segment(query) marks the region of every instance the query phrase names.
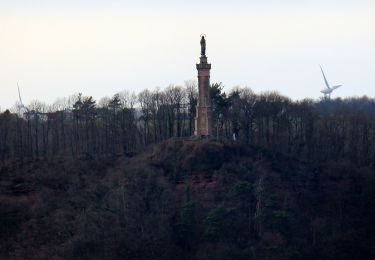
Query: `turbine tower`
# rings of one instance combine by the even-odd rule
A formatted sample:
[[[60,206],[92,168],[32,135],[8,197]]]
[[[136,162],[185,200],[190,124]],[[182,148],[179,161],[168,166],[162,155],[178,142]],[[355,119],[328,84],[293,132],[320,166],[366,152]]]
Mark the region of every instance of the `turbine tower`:
[[[20,90],[18,82],[17,81],[17,85],[19,98],[18,111],[19,115],[23,115],[26,112],[28,112],[28,110],[24,105],[22,101],[21,94],[20,95]]]
[[[331,94],[333,91],[334,90],[342,86],[343,85],[330,86],[327,80],[323,70],[321,66],[320,65],[320,69],[322,73],[326,87],[326,88],[320,91],[320,92],[324,94],[324,98],[326,99],[330,99],[331,95]]]

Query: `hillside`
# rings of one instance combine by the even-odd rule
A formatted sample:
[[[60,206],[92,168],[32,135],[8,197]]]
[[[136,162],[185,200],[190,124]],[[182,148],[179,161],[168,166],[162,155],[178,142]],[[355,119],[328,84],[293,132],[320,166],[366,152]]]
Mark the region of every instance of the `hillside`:
[[[54,157],[49,159],[24,161],[8,160],[0,164],[0,259],[369,259],[375,257],[375,227],[373,219],[375,212],[375,175],[373,169],[353,166],[350,161],[310,163],[279,153],[239,143],[182,139],[169,139],[132,157],[120,156],[108,156]]]

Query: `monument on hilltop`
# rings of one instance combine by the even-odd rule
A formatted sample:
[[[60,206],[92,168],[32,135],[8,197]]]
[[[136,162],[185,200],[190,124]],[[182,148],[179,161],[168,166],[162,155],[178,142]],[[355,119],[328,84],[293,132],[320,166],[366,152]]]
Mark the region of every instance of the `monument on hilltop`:
[[[211,113],[211,103],[209,90],[210,86],[210,74],[211,64],[207,63],[206,50],[206,41],[204,36],[201,36],[201,42],[200,40],[201,48],[201,52],[200,63],[196,64],[196,67],[198,71],[198,92],[199,92],[197,105],[196,109],[195,128],[195,135],[197,136],[206,138],[212,136]]]

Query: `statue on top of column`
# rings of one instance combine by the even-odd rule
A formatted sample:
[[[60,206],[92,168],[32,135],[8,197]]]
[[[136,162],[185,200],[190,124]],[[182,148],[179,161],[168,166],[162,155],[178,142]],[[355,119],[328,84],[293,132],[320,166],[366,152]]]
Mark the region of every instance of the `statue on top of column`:
[[[206,50],[206,43],[204,35],[203,36],[202,34],[200,43],[201,45],[201,56],[205,56]]]

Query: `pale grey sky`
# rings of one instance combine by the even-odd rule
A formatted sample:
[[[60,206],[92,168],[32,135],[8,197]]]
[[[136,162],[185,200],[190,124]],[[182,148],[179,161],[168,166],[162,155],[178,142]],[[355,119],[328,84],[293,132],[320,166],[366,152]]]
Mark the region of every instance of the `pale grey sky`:
[[[321,1],[232,1],[166,1],[108,1],[70,0],[60,1],[22,0],[0,1],[0,107],[4,109],[12,106],[17,100],[17,82],[19,82],[25,104],[35,99],[50,103],[56,99],[80,92],[98,99],[123,90],[139,91],[145,88],[165,87],[171,84],[182,85],[185,80],[196,79],[195,65],[200,54],[199,35],[204,32],[207,36],[207,56],[212,65],[211,82],[223,82],[228,90],[237,85],[250,87],[255,91],[276,90],[295,99],[319,97],[324,84],[319,68],[321,63],[330,84],[344,84],[333,96],[354,96],[367,95],[375,98],[375,1],[347,1],[343,0]]]

